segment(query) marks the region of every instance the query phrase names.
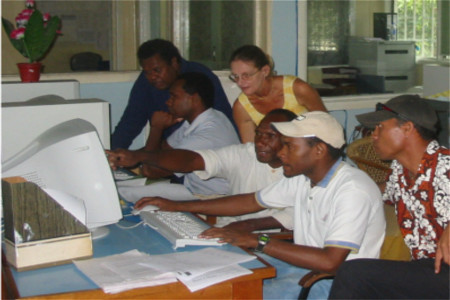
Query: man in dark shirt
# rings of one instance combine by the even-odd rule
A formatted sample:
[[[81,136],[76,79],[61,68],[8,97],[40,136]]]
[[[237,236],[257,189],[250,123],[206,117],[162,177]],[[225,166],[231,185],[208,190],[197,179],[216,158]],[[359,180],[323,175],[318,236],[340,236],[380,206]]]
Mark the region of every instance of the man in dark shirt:
[[[122,148],[128,149],[135,137],[140,133],[147,122],[151,120],[152,116],[155,111],[168,111],[166,103],[169,97],[169,88],[179,74],[190,72],[200,72],[206,74],[213,83],[215,91],[213,108],[223,112],[234,125],[231,107],[218,78],[211,70],[201,64],[184,60],[179,53],[178,49],[169,41],[159,39],[156,39],[145,42],[140,46],[137,54],[142,70],[133,87],[130,93],[128,104],[111,138],[111,149]],[[180,126],[180,122],[166,129],[164,133],[165,138]]]

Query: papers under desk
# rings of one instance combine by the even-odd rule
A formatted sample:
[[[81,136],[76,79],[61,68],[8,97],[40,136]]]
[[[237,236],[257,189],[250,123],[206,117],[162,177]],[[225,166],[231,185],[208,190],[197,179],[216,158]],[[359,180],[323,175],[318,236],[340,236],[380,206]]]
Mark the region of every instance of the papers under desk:
[[[239,298],[257,298],[262,299],[262,279],[275,277],[275,269],[258,260],[254,260],[241,265],[252,270],[253,274],[243,276],[226,281],[192,293],[180,282],[158,286],[135,289],[116,294],[106,294],[72,264],[63,265],[28,271],[18,272],[11,267],[11,273],[20,297],[27,297],[42,296],[42,298],[98,298],[144,298],[149,299],[164,298],[168,299],[187,298],[226,298],[230,299]],[[170,242],[149,227],[141,225],[132,229],[123,229],[113,225],[109,225],[110,233],[104,238],[93,241],[94,257],[102,257],[128,251],[134,249],[153,255],[197,250],[205,247],[202,246],[189,246],[174,250]],[[241,253],[245,253],[242,249],[229,245],[223,245],[220,249]],[[127,221],[119,223],[123,226],[131,226],[136,224]]]

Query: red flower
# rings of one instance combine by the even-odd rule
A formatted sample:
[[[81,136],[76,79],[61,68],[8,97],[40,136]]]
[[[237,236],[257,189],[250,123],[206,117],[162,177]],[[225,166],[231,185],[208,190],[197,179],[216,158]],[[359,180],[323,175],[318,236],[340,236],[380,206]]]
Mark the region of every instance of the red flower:
[[[25,27],[27,24],[30,17],[31,16],[24,16],[19,14],[16,18],[15,20],[16,22],[17,27]]]
[[[51,15],[49,13],[45,13],[44,12],[43,17],[44,22],[46,22],[50,19]]]
[[[10,37],[13,39],[18,39],[16,40],[23,38],[25,33],[25,28],[23,27],[21,27],[16,29],[11,32]]]
[[[34,11],[34,9],[24,9],[20,14],[19,12],[19,16],[26,16],[30,17]]]
[[[29,8],[33,8],[35,4],[35,1],[33,0],[26,0],[26,7]]]

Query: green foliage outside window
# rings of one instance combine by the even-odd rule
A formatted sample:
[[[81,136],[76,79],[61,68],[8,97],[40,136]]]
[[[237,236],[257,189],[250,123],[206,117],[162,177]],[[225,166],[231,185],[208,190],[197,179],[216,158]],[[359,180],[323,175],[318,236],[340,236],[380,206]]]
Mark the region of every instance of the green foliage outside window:
[[[397,40],[412,40],[416,41],[416,46],[418,50],[416,53],[416,58],[433,57],[437,57],[437,0],[396,0],[395,3],[397,15]]]

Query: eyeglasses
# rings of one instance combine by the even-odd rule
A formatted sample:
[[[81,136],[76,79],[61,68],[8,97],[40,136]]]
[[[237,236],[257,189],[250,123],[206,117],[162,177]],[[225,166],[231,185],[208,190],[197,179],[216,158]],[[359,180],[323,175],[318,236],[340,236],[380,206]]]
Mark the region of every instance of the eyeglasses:
[[[383,110],[388,111],[394,114],[398,117],[401,117],[403,119],[408,120],[408,118],[400,113],[397,112],[390,108],[384,104],[380,103],[377,103],[376,106],[376,111],[380,111]]]
[[[251,74],[247,73],[241,74],[243,75],[230,74],[229,77],[230,80],[237,83],[240,79],[245,80],[243,81],[248,81],[251,77],[255,75],[262,70],[259,70]]]

